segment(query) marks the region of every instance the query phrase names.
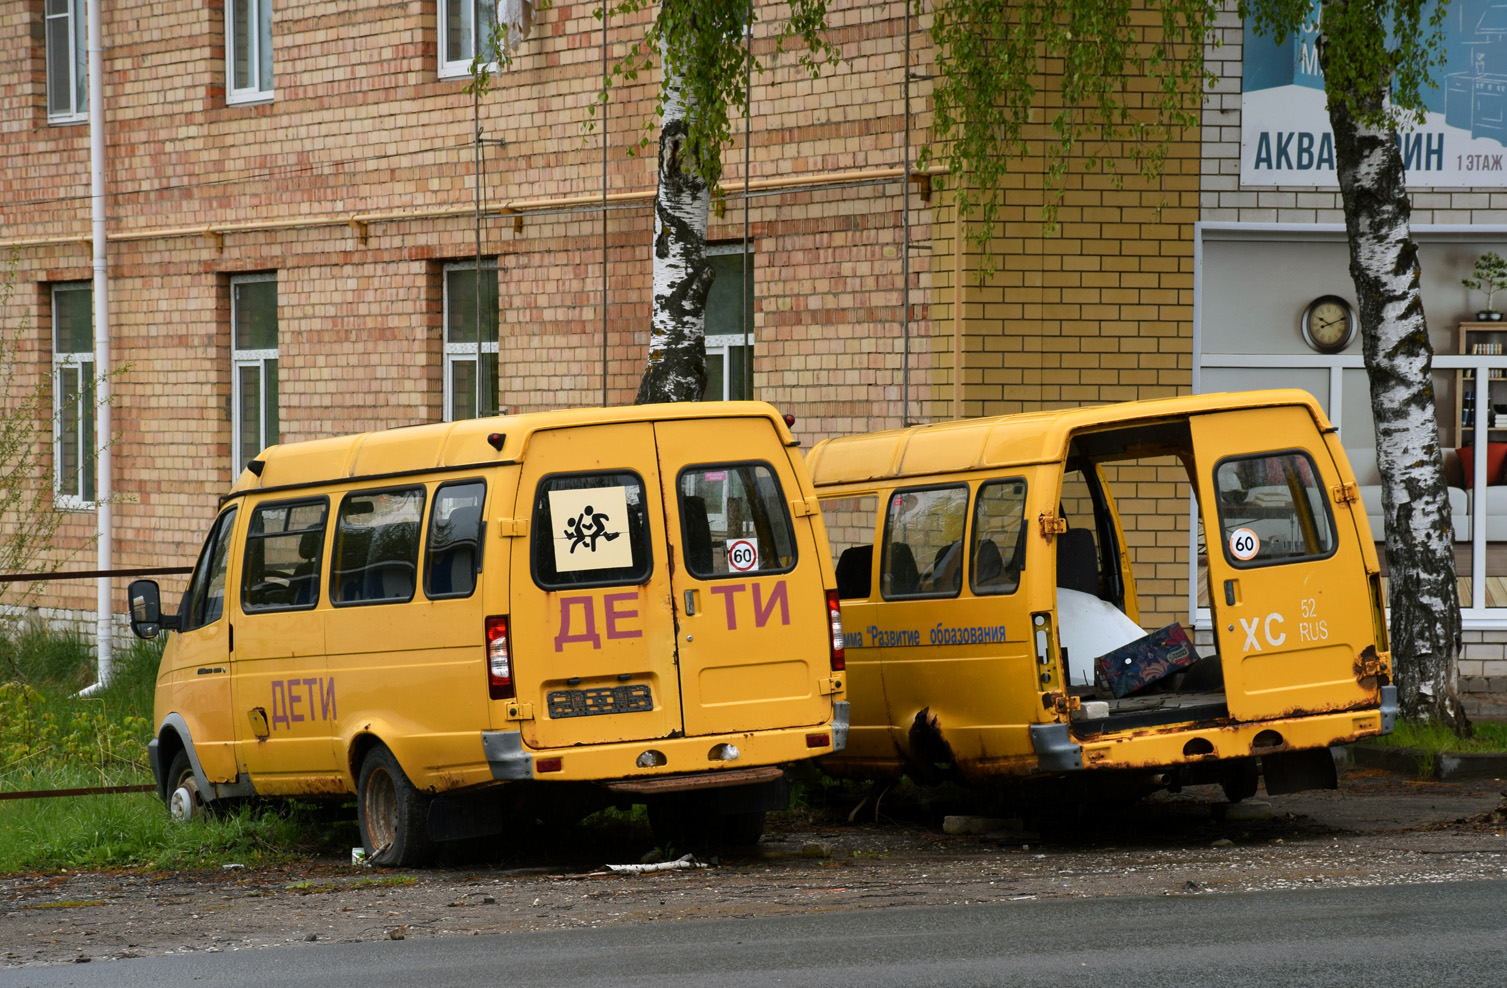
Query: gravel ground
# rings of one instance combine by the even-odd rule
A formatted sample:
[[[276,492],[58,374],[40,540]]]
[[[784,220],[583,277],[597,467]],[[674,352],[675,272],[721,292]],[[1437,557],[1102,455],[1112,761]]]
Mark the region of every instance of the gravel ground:
[[[1216,788],[1202,787],[1027,830],[1016,822],[977,836],[948,834],[942,824],[951,807],[883,800],[877,822],[867,801],[847,823],[852,805],[774,819],[759,846],[700,869],[637,875],[612,874],[603,867],[611,861],[635,862],[653,840],[629,824],[576,832],[577,844],[499,863],[391,873],[327,860],[297,866],[194,873],[68,873],[0,878],[0,965],[17,966],[402,937],[447,936],[697,919],[1073,897],[1222,894],[1262,889],[1440,882],[1507,877],[1507,805],[1501,781],[1414,782],[1365,771],[1347,776],[1339,790],[1261,799],[1229,808]]]

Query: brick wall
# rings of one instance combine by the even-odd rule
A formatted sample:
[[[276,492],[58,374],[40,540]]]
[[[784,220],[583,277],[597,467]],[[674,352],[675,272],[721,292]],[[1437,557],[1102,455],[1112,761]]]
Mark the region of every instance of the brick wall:
[[[114,365],[115,565],[125,567],[191,563],[220,495],[238,472],[231,449],[230,278],[237,273],[277,273],[280,429],[285,441],[434,420],[442,416],[442,266],[475,256],[473,106],[464,81],[438,78],[435,2],[360,0],[333,14],[323,3],[274,5],[274,100],[249,106],[226,104],[222,5],[105,5],[110,299]],[[901,180],[839,183],[848,174],[903,165],[905,141],[900,95],[906,66],[903,4],[835,8],[830,15],[845,62],[814,80],[774,44],[778,10],[757,25],[754,43],[768,70],[755,80],[747,170],[752,181],[796,181],[795,188],[753,190],[746,225],[755,250],[756,394],[795,414],[803,441],[925,418],[930,409],[929,265],[923,250],[912,251],[909,413],[902,408]],[[615,90],[603,128],[584,129],[601,71],[601,29],[590,4],[563,4],[539,13],[532,36],[478,106],[485,146],[483,254],[499,259],[501,403],[509,411],[603,402],[603,187],[615,197],[605,219],[606,401],[631,402],[641,374],[650,306],[653,154],[626,155],[652,114],[657,74]],[[47,284],[91,278],[87,126],[47,124],[41,0],[27,0],[0,11],[0,47],[24,54],[0,65],[0,192],[6,205],[2,244],[17,247],[17,300],[4,317],[24,330],[23,357],[46,381],[51,358]],[[724,163],[728,197],[712,224],[712,240],[743,240],[744,139],[740,132]],[[34,567],[92,566],[94,511],[69,512],[57,551]],[[52,586],[40,601],[46,608],[92,608],[94,588],[89,582]],[[609,57],[618,58],[643,25],[615,20],[608,29]],[[925,244],[932,209],[911,195],[912,239]],[[911,22],[912,66],[926,67],[924,25]],[[519,216],[498,213],[505,203],[531,203]]]

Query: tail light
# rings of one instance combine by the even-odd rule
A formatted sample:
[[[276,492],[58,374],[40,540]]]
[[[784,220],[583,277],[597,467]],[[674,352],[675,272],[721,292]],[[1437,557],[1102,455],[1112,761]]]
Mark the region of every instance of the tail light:
[[[831,628],[831,670],[836,671],[841,671],[845,669],[844,634],[838,592],[834,590],[827,590],[826,596]]]
[[[494,700],[511,699],[516,695],[511,673],[511,666],[507,630],[507,618],[502,616],[486,617],[485,628],[487,646],[488,676],[490,698]]]

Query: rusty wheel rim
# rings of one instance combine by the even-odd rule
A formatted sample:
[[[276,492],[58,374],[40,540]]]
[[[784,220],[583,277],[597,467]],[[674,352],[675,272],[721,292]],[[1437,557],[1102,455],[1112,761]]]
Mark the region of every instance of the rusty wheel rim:
[[[371,852],[376,853],[392,845],[396,836],[398,811],[396,791],[392,777],[385,768],[378,767],[368,776],[365,799],[367,837]]]

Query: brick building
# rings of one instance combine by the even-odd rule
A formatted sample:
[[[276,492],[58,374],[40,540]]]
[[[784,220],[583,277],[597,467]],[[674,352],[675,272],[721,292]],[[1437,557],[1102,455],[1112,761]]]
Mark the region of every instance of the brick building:
[[[114,565],[184,565],[194,557],[217,497],[261,445],[475,414],[632,401],[648,338],[654,173],[651,120],[658,76],[623,85],[592,115],[601,74],[642,35],[643,22],[597,20],[592,4],[557,4],[536,14],[531,34],[482,99],[467,93],[476,0],[360,0],[344,5],[256,0],[104,4],[103,74],[114,419]],[[930,135],[931,17],[888,2],[835,4],[828,12],[842,63],[815,79],[773,44],[781,8],[766,9],[752,40],[767,70],[753,79],[751,118],[725,155],[722,199],[708,234],[719,273],[708,315],[710,396],[753,396],[794,414],[802,441],[929,420],[1293,382],[1318,394],[1363,462],[1370,440],[1357,344],[1337,354],[1314,355],[1295,328],[1305,305],[1321,291],[1347,296],[1338,196],[1331,188],[1253,181],[1241,166],[1243,30],[1231,12],[1209,57],[1219,76],[1198,131],[1185,134],[1155,181],[1070,168],[1055,231],[1042,227],[1042,158],[1024,160],[1012,173],[989,279],[962,238],[947,196],[905,168]],[[88,556],[95,518],[88,464],[90,185],[82,0],[25,0],[0,7],[0,248],[15,258],[8,326],[22,333],[16,388],[44,387],[58,412],[51,454],[66,474],[56,498],[70,510],[58,552],[37,569]],[[1196,591],[1196,546],[1171,465],[1154,466],[1120,508],[1150,577],[1138,580],[1144,621],[1210,619]],[[1507,192],[1443,187],[1421,191],[1416,215],[1435,258],[1436,349],[1459,353],[1456,325],[1466,310],[1456,285],[1480,246],[1507,239]],[[1462,545],[1470,640],[1463,672],[1473,690],[1507,690],[1507,589],[1497,596],[1495,557],[1485,531]],[[93,606],[93,587],[55,583],[39,601],[51,614],[82,614]],[[1441,430],[1456,447],[1456,375],[1440,369]],[[1051,61],[1043,63],[1046,106],[1052,102]],[[624,151],[648,133],[648,156]]]
[[[190,561],[218,495],[261,444],[473,414],[479,362],[484,411],[631,402],[648,338],[654,160],[624,153],[651,117],[656,79],[618,88],[593,131],[584,128],[603,68],[642,35],[642,23],[611,22],[604,33],[591,5],[561,4],[540,12],[517,58],[476,106],[467,91],[471,6],[466,0],[324,3],[209,2],[105,4],[103,69],[114,412],[115,565],[129,567]],[[803,440],[939,418],[1172,393],[1187,388],[1197,144],[1183,145],[1161,183],[1124,190],[1097,176],[1071,178],[1057,236],[1041,230],[1039,162],[1027,162],[1007,207],[999,275],[980,287],[945,200],[903,167],[928,135],[929,20],[896,3],[838,5],[829,15],[843,63],[814,80],[772,41],[777,22],[759,22],[752,41],[768,68],[754,80],[751,122],[725,156],[724,201],[709,232],[719,276],[708,322],[713,390],[740,395],[745,354],[752,350],[751,394],[796,415]],[[20,383],[49,386],[60,412],[53,453],[65,470],[87,462],[87,353],[91,266],[89,174],[81,0],[7,4],[0,18],[4,217],[0,245],[17,257],[12,324],[24,327]],[[80,471],[65,477],[58,501],[73,510],[62,542],[76,549],[93,529],[92,478]],[[56,588],[43,603],[66,610],[90,606],[88,587]],[[962,311],[952,308],[952,270],[967,270]],[[476,347],[477,254],[481,254],[482,346]],[[478,170],[475,113],[484,139]]]

